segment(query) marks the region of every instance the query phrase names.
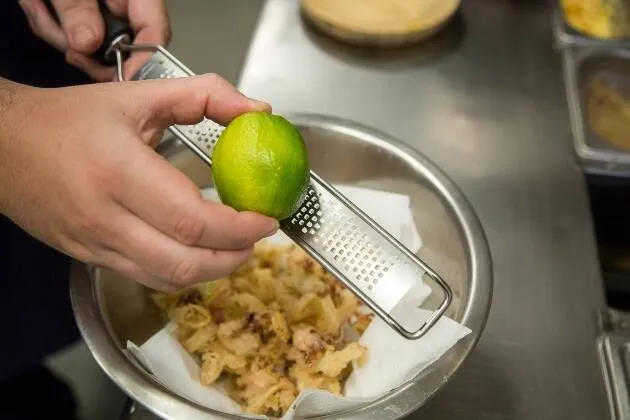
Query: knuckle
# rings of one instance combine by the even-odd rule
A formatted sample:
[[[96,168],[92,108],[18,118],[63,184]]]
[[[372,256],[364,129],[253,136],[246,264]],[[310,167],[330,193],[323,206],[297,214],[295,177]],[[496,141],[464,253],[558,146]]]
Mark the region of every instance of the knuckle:
[[[177,263],[172,271],[170,282],[179,285],[189,285],[199,281],[201,273],[201,268],[195,259],[190,258],[181,261]]]
[[[121,188],[121,186],[125,185],[125,177],[127,174],[123,166],[122,162],[114,162],[110,159],[102,159],[98,160],[94,160],[91,165],[91,172],[94,178],[93,180],[95,184],[104,191],[115,191]]]
[[[74,12],[78,10],[93,10],[92,2],[87,2],[83,0],[67,0],[63,2],[56,2],[59,4],[58,9],[58,13],[62,14]]]
[[[195,245],[200,242],[204,234],[205,226],[203,219],[201,217],[194,215],[188,215],[180,219],[175,226],[175,236],[176,240],[185,245]]]
[[[104,225],[99,218],[91,214],[82,213],[76,217],[75,221],[75,225],[79,232],[86,234],[90,237],[98,236],[104,233]]]
[[[203,75],[203,77],[208,84],[216,85],[220,85],[224,83],[225,79],[222,78],[219,74],[215,73],[207,73]]]
[[[101,259],[99,258],[92,252],[86,247],[78,243],[74,242],[71,242],[66,244],[61,245],[59,248],[72,257],[77,260],[85,264],[92,266],[100,266],[102,263]]]
[[[103,249],[99,246],[83,236],[79,235],[59,234],[59,233],[54,236],[51,246],[56,249],[70,256],[74,259],[90,266],[112,268],[112,266],[105,257]]]

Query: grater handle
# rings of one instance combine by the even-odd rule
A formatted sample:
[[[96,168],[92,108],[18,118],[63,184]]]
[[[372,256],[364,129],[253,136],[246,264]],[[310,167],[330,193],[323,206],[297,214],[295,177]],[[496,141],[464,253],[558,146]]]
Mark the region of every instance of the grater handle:
[[[134,33],[132,28],[129,23],[113,14],[107,7],[104,0],[99,0],[99,8],[105,24],[105,35],[103,43],[99,48],[91,57],[101,64],[107,66],[112,66],[117,64],[117,58],[115,52],[116,47],[119,43],[132,44],[134,37]],[[44,0],[49,11],[57,23],[60,22],[59,17],[50,0]],[[130,51],[120,51],[124,59],[128,58]]]
[[[94,53],[93,57],[102,64],[110,66],[117,64],[117,58],[114,52],[116,45],[122,42],[126,44],[131,44],[134,39],[134,33],[130,24],[126,21],[114,15],[106,6],[104,0],[99,0],[99,5],[105,26],[105,36],[104,41],[99,49]],[[123,59],[127,59],[130,53],[130,51],[121,51]]]

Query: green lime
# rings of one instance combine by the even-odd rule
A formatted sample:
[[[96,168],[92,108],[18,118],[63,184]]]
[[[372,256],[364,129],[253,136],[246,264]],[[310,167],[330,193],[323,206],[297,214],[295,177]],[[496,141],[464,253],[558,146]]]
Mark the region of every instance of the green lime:
[[[219,137],[212,156],[214,183],[220,198],[223,203],[239,211],[253,211],[281,220],[290,216],[298,210],[306,194],[310,179],[307,149],[297,128],[284,118],[280,116],[262,112],[249,112],[239,116],[230,123]]]

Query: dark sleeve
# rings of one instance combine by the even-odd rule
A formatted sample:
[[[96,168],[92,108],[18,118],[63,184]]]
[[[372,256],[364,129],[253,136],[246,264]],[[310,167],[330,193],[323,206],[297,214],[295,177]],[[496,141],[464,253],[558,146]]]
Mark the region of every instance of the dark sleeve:
[[[2,334],[0,349],[0,381],[38,365],[43,358],[71,343],[79,338],[70,303],[68,282],[70,259],[31,237],[8,219],[0,214],[0,291],[2,298],[0,306],[0,330]],[[57,87],[87,83],[91,81],[83,72],[66,64],[62,54],[32,34],[25,18],[16,0],[0,0],[0,76],[21,83],[42,87]]]
[[[62,53],[56,50],[31,32],[26,19],[16,0],[0,0],[0,76],[17,82],[42,87],[57,87],[88,83],[92,80],[82,71],[67,64]]]
[[[70,259],[31,237],[6,218],[0,215],[0,290],[2,297],[0,308],[0,330],[2,334],[0,349],[0,382],[40,364],[42,359],[58,351],[80,338],[72,312],[69,289]]]

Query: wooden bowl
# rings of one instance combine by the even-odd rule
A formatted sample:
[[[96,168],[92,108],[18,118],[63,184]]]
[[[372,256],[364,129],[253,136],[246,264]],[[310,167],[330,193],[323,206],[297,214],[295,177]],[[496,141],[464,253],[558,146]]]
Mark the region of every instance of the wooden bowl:
[[[355,45],[382,48],[392,48],[404,46],[422,41],[430,37],[440,30],[458,10],[461,0],[301,0],[301,12],[305,19],[322,32],[338,40]]]

